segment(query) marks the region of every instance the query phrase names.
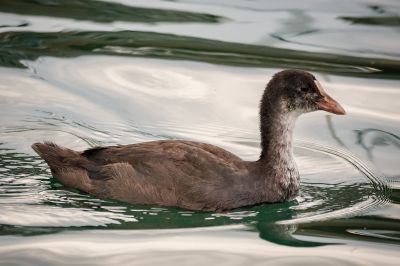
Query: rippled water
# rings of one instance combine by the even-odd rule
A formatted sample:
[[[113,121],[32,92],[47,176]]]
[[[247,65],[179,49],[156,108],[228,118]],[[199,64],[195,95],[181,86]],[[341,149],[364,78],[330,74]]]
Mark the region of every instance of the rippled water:
[[[116,265],[135,263],[139,265],[175,264],[280,265],[332,265],[397,264],[400,240],[400,90],[399,21],[400,5],[395,1],[276,1],[124,1],[3,0],[0,6],[0,264],[9,265],[99,264]],[[302,178],[301,194],[291,202],[258,206],[221,213],[191,212],[183,209],[132,205],[110,200],[101,200],[63,186],[52,178],[47,166],[30,148],[31,143],[46,140],[80,150],[99,145],[125,144],[158,139],[186,139],[207,142],[220,146],[248,160],[257,159],[259,152],[257,105],[266,82],[276,71],[289,66],[313,71],[327,90],[342,103],[349,115],[340,117],[321,112],[304,115],[298,121],[295,133],[295,154]]]

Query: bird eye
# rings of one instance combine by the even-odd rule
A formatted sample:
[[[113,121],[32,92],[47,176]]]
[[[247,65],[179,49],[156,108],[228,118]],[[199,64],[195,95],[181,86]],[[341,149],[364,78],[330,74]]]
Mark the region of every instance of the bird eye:
[[[308,87],[301,87],[300,90],[301,92],[306,93],[306,92],[310,92],[310,88]]]

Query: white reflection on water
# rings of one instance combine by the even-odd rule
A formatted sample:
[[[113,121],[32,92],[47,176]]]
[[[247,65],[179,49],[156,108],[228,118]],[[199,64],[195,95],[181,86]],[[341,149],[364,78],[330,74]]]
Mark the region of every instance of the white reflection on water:
[[[26,238],[14,236],[6,236],[0,237],[0,264],[17,265],[110,265],[235,265],[334,265],[398,265],[398,254],[396,249],[388,247],[384,248],[353,245],[340,245],[310,248],[288,247],[269,243],[257,238],[254,232],[244,231],[245,227],[226,227],[225,229],[213,228],[198,230],[176,230],[120,231],[105,231],[99,230],[70,232]]]
[[[367,84],[360,85],[353,82],[349,83],[336,83],[332,86],[335,90],[337,94],[345,99],[353,99],[346,104],[346,109],[349,113],[367,116],[374,119],[380,119],[393,120],[393,122],[400,122],[400,105],[400,101],[390,100],[391,99],[400,99],[400,91],[395,82],[391,84],[389,83],[387,87],[382,87],[382,85],[374,82]]]
[[[219,23],[157,23],[156,27],[151,23],[137,23],[118,21],[111,23],[97,23],[90,21],[89,17],[87,21],[64,18],[47,17],[0,13],[0,22],[9,25],[17,25],[24,21],[30,21],[26,27],[10,27],[0,28],[0,32],[5,31],[26,31],[57,32],[65,30],[74,30],[111,31],[122,30],[155,32],[206,38],[241,43],[255,43],[299,50],[319,51],[362,56],[370,55],[385,58],[395,58],[399,57],[397,41],[399,37],[399,33],[396,27],[372,27],[368,25],[349,25],[352,23],[339,18],[344,16],[369,17],[378,17],[382,15],[372,8],[373,4],[367,0],[349,1],[342,5],[328,0],[310,1],[294,1],[288,0],[282,1],[244,1],[240,0],[230,1],[188,1],[137,0],[133,2],[128,0],[120,0],[116,1],[130,6],[157,8],[198,12],[221,16],[225,18]],[[381,0],[374,5],[380,5],[380,9],[387,14],[398,11],[399,7],[397,1]],[[364,43],[371,43],[371,35],[374,40],[366,49]]]
[[[0,218],[0,224],[23,226],[63,227],[97,226],[103,226],[109,224],[118,224],[122,221],[127,222],[137,222],[137,220],[132,216],[110,212],[105,212],[95,211],[91,209],[75,208],[68,207],[70,208],[43,205],[23,204],[14,205],[10,204],[5,204],[2,202]]]
[[[196,78],[179,72],[161,67],[152,67],[144,68],[141,66],[135,66],[131,64],[122,65],[124,64],[104,69],[105,78],[100,79],[100,83],[109,88],[115,88],[116,92],[131,98],[132,90],[155,97],[168,98],[177,100],[186,99],[190,100],[203,99],[212,91],[212,88],[208,87],[206,83],[196,79]],[[99,69],[91,69],[99,76]],[[90,76],[90,73],[85,73],[86,76]],[[105,80],[108,83],[104,84]]]

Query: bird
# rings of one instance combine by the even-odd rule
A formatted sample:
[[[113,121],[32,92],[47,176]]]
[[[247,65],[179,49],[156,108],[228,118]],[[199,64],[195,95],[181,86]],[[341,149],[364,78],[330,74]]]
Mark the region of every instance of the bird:
[[[274,74],[266,86],[259,105],[260,141],[261,152],[257,161],[246,161],[226,150],[210,144],[185,140],[158,140],[133,144],[91,148],[83,151],[75,151],[58,145],[52,142],[34,143],[31,148],[48,164],[53,177],[68,187],[76,189],[102,199],[110,199],[133,204],[177,207],[194,211],[219,212],[256,205],[289,201],[297,197],[300,187],[300,177],[293,153],[293,132],[297,118],[302,114],[322,110],[339,115],[347,113],[338,102],[328,95],[314,75],[306,71],[295,69],[286,69]]]

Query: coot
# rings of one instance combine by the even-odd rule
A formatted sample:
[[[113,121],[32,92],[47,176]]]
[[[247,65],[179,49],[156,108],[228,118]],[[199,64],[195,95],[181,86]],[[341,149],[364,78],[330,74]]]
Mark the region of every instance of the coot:
[[[177,140],[154,141],[121,146],[99,147],[78,152],[48,142],[32,144],[32,148],[49,164],[52,175],[66,186],[75,188],[100,198],[114,199],[135,204],[147,204],[169,206],[176,206],[192,210],[211,211],[221,211],[263,203],[284,202],[295,197],[299,190],[299,175],[292,151],[292,135],[296,120],[301,114],[318,110],[323,110],[336,114],[345,114],[344,109],[324,91],[320,84],[312,74],[299,70],[285,70],[275,74],[267,85],[261,100],[260,109],[261,155],[257,161],[246,161],[223,149],[209,144],[191,141]]]

